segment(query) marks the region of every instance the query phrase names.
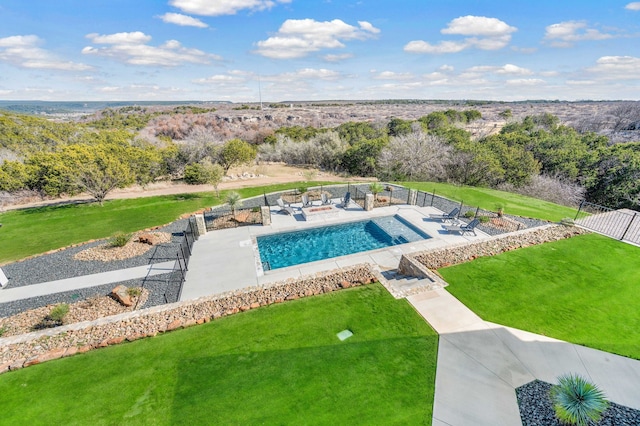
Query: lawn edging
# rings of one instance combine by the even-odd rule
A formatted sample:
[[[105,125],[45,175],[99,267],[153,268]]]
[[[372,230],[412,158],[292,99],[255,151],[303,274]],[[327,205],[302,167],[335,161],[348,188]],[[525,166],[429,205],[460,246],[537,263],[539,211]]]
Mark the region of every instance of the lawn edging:
[[[19,369],[51,360],[86,352],[95,349],[154,336],[161,333],[208,322],[215,319],[264,306],[368,284],[379,281],[383,279],[379,271],[369,264],[361,264],[275,283],[262,287],[250,287],[242,290],[138,310],[102,318],[4,338],[0,338],[0,373]]]

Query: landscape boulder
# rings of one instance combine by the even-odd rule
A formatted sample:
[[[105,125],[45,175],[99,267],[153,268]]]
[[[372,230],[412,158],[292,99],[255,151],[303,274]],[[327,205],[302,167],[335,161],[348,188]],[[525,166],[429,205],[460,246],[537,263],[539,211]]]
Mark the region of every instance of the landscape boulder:
[[[123,285],[119,285],[113,289],[111,293],[112,297],[117,301],[123,305],[129,307],[133,305],[133,301],[128,293],[128,288]]]
[[[145,244],[151,245],[155,245],[159,243],[159,239],[158,235],[151,233],[143,233],[145,234],[140,234],[138,237],[138,242]]]

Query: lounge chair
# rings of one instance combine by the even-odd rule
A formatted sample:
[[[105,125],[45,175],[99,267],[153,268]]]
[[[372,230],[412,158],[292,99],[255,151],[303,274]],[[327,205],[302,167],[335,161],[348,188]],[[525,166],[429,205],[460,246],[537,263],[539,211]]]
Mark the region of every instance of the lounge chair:
[[[332,201],[326,193],[322,193],[321,196],[321,200],[323,205],[327,205],[332,204]]]
[[[284,212],[288,214],[292,214],[293,213],[289,213],[289,210],[293,211],[292,210],[289,204],[286,204],[282,198],[278,198],[277,201],[278,206],[280,207],[280,211],[278,212]]]
[[[302,201],[302,207],[309,207],[313,205],[313,203],[309,200],[308,196],[303,194],[301,197]]]
[[[429,215],[430,219],[435,220],[439,220],[445,222],[456,219],[460,211],[460,209],[456,207],[451,211],[449,213],[441,214],[431,214]]]
[[[467,232],[473,232],[474,235],[476,235],[475,228],[481,222],[477,219],[473,219],[469,224],[463,225],[443,225],[444,228],[449,232],[458,232],[462,235]]]
[[[346,192],[345,197],[341,200],[341,204],[342,208],[347,208],[351,201],[351,196],[350,192]]]

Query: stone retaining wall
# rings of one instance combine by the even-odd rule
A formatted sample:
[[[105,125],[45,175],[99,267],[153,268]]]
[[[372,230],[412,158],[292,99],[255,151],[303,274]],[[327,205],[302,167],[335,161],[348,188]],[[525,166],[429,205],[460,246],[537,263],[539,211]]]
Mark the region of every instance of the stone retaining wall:
[[[255,287],[233,292],[139,310],[103,318],[0,339],[0,373],[91,350],[155,335],[165,332],[207,322],[222,317],[268,305],[380,281],[383,276],[368,263],[297,279],[292,279],[264,287]]]
[[[545,243],[564,239],[590,232],[581,228],[559,225],[549,225],[543,227],[528,229],[495,237],[475,243],[466,243],[441,249],[437,249],[411,254],[410,256],[430,270],[434,270],[444,267],[462,263],[473,260],[479,257],[492,256],[505,252],[521,248]]]

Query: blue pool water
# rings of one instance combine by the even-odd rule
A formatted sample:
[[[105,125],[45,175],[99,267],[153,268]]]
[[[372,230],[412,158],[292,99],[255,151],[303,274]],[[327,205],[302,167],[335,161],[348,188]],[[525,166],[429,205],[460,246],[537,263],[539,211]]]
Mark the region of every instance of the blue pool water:
[[[341,256],[431,238],[431,237],[402,218],[396,215],[355,222],[263,236],[257,237],[258,248],[263,266],[265,270],[274,269]]]

